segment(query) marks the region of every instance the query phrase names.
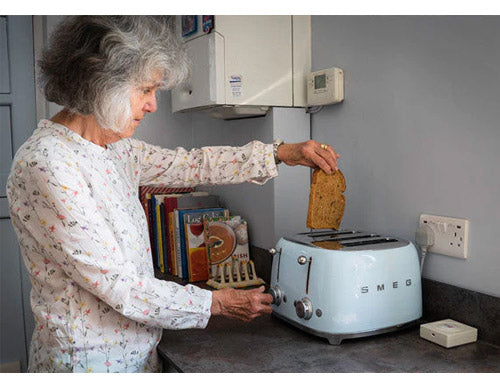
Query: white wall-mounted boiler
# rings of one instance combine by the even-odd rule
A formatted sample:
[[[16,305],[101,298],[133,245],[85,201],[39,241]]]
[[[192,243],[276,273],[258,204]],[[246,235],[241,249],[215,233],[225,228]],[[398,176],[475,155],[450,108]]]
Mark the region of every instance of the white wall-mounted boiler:
[[[177,16],[177,31],[182,36],[192,63],[190,77],[186,82],[172,91],[172,112],[183,112],[203,110],[215,118],[229,119],[265,115],[271,106],[292,107],[305,107],[307,102],[306,78],[311,69],[311,23],[310,16],[265,15],[253,16],[239,16],[218,15],[214,16]]]

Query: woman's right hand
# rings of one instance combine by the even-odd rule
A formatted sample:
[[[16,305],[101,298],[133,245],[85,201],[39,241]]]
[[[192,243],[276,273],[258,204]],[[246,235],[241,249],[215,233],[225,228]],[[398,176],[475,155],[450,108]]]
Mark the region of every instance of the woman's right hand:
[[[238,290],[231,288],[227,288],[212,292],[212,296],[211,315],[221,315],[230,318],[245,321],[250,321],[261,315],[272,313],[272,308],[270,305],[273,300],[271,294],[263,293],[266,287],[262,286],[258,288],[249,290]]]

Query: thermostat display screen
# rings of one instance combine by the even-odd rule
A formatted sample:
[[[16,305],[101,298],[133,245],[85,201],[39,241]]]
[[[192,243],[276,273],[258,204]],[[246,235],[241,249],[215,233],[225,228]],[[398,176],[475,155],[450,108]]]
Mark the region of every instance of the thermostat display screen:
[[[315,89],[325,88],[326,86],[326,74],[322,74],[314,77],[314,83]]]

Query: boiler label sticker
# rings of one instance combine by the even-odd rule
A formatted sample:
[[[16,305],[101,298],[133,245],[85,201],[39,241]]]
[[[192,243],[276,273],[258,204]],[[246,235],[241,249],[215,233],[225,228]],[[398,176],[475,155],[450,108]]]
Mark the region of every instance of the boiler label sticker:
[[[231,75],[229,78],[230,88],[231,86],[231,92],[233,97],[238,97],[242,95],[242,76],[240,75]]]

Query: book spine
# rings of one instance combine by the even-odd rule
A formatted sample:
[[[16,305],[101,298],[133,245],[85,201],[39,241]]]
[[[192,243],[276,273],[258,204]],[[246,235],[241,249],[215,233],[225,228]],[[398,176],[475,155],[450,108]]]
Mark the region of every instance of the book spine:
[[[172,240],[170,236],[171,231],[171,227],[173,227],[173,223],[170,219],[170,214],[173,210],[177,208],[177,197],[164,197],[164,213],[166,225],[167,241],[167,267],[168,273],[173,274],[174,260],[174,252],[175,248],[173,248]]]
[[[151,205],[151,198],[150,194],[146,194],[145,197],[144,203],[144,207],[147,225],[148,228],[149,242],[152,259],[153,263],[154,261],[154,250],[153,245],[152,224],[152,218],[150,209]]]
[[[163,244],[162,240],[161,221],[160,204],[156,203],[156,209],[157,237],[158,243],[157,241],[158,253],[158,263],[157,267],[159,268],[162,273],[164,269],[163,264]]]
[[[179,212],[179,228],[180,248],[181,260],[182,270],[182,274],[184,279],[188,279],[189,277],[188,263],[187,260],[185,232],[184,220],[183,215],[180,214],[183,212]]]
[[[164,199],[162,204],[162,208],[163,230],[163,246],[164,244],[163,253],[163,258],[165,261],[165,272],[171,273],[172,269],[172,263],[170,253],[170,238],[168,230],[168,217],[167,206]]]
[[[168,270],[168,264],[167,251],[168,249],[167,244],[168,240],[166,234],[166,225],[164,213],[164,205],[163,201],[160,205],[161,230],[163,248],[162,251],[162,257],[163,255],[161,270],[162,273],[166,273]]]
[[[174,210],[173,214],[174,220],[174,230],[175,246],[175,250],[177,266],[177,276],[183,279],[182,274],[182,270],[181,247],[181,243],[179,225],[179,212],[178,210]]]
[[[169,266],[169,273],[176,276],[177,274],[177,266],[175,248],[174,222],[174,213],[169,211],[168,216],[168,223],[169,241],[170,239],[169,247],[169,251],[171,262],[171,266]]]
[[[188,232],[189,234],[188,226],[189,226],[187,222],[185,222],[184,225],[184,244],[186,260],[187,271],[187,275],[188,281],[192,281],[192,264],[190,264],[189,251],[189,239]]]
[[[157,230],[156,209],[156,201],[154,195],[151,195],[150,208],[151,224],[152,232],[152,236],[151,243],[153,247],[153,263],[154,267],[158,267],[158,249]]]

